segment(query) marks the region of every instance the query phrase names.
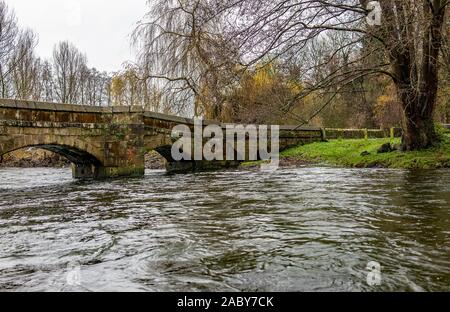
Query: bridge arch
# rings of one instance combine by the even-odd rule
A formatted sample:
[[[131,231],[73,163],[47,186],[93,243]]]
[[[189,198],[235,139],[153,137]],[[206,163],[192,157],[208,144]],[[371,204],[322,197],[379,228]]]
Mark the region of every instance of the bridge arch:
[[[103,167],[102,155],[97,155],[94,146],[81,140],[68,137],[69,138],[64,138],[46,135],[37,135],[33,136],[23,136],[10,138],[5,141],[0,141],[0,157],[8,153],[25,148],[33,147],[42,149],[53,152],[62,156],[69,160],[72,164],[73,176],[77,178],[96,178],[98,175],[98,168]]]

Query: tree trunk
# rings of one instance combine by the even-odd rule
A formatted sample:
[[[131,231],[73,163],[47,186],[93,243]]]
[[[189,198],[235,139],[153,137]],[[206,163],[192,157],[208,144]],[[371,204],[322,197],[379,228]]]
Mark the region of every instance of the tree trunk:
[[[445,0],[431,0],[423,2],[423,20],[417,22],[411,13],[419,7],[411,7],[411,4],[400,1],[390,1],[382,2],[386,21],[385,35],[386,46],[393,70],[393,77],[397,90],[398,98],[402,105],[404,113],[402,146],[403,150],[410,151],[424,149],[435,145],[439,140],[434,124],[434,114],[436,103],[438,87],[439,59],[439,53],[441,48],[445,11],[447,5]],[[416,30],[418,26],[423,27],[423,31]]]
[[[410,86],[405,89],[397,86],[399,91],[398,95],[404,111],[402,146],[403,151],[411,151],[429,148],[439,142],[439,137],[435,130],[434,117],[434,113],[436,98],[437,85],[433,88],[430,81],[430,85],[428,90],[419,94]]]
[[[404,120],[402,143],[402,149],[405,151],[411,151],[423,149],[428,148],[436,144],[440,140],[436,132],[433,118],[423,118],[420,114],[413,112],[405,112],[409,116]]]

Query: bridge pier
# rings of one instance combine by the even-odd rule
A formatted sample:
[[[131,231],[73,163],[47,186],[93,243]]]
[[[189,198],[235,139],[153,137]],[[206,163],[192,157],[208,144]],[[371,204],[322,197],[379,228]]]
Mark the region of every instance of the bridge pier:
[[[189,161],[171,162],[167,162],[166,167],[166,171],[169,173],[181,173],[201,171],[205,171],[218,170],[228,168],[237,168],[243,162],[239,161],[209,161],[204,160],[200,161]]]
[[[97,174],[95,178],[98,179],[116,178],[123,177],[140,177],[144,175],[145,173],[145,166],[143,162],[142,165],[129,167],[101,167],[97,168]]]
[[[72,164],[72,175],[74,179],[102,179],[124,177],[137,177],[145,175],[145,170],[144,166],[140,167],[130,167],[126,168],[122,167],[102,167],[104,166],[96,167],[95,165],[87,164]]]
[[[78,179],[92,179],[96,178],[97,174],[97,169],[94,165],[90,164],[72,164],[72,174],[73,178]]]

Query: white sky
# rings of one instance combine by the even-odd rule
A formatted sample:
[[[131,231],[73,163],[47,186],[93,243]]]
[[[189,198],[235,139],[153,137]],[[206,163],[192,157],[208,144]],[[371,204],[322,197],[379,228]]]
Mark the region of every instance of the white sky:
[[[94,67],[102,71],[114,71],[119,70],[123,62],[134,59],[130,44],[130,35],[138,21],[143,18],[146,11],[146,0],[22,0],[6,0],[7,4],[15,10],[20,26],[33,29],[38,35],[39,43],[36,49],[38,55],[44,58],[50,58],[55,44],[60,41],[68,40],[74,44],[79,50],[87,55],[90,68]]]

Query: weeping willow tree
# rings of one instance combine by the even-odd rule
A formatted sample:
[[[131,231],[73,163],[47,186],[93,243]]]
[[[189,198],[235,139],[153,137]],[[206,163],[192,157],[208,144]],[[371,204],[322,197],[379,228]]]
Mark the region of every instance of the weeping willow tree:
[[[159,0],[155,2],[149,2],[150,11],[138,25],[133,36],[134,45],[139,53],[139,64],[143,71],[142,78],[164,90],[165,101],[169,102],[178,112],[191,113],[193,106],[195,115],[205,114],[210,118],[215,119],[220,117],[224,101],[223,86],[225,81],[229,82],[230,69],[234,66],[230,63],[233,58],[230,46],[223,40],[220,17],[213,3],[208,1],[193,1]]]

